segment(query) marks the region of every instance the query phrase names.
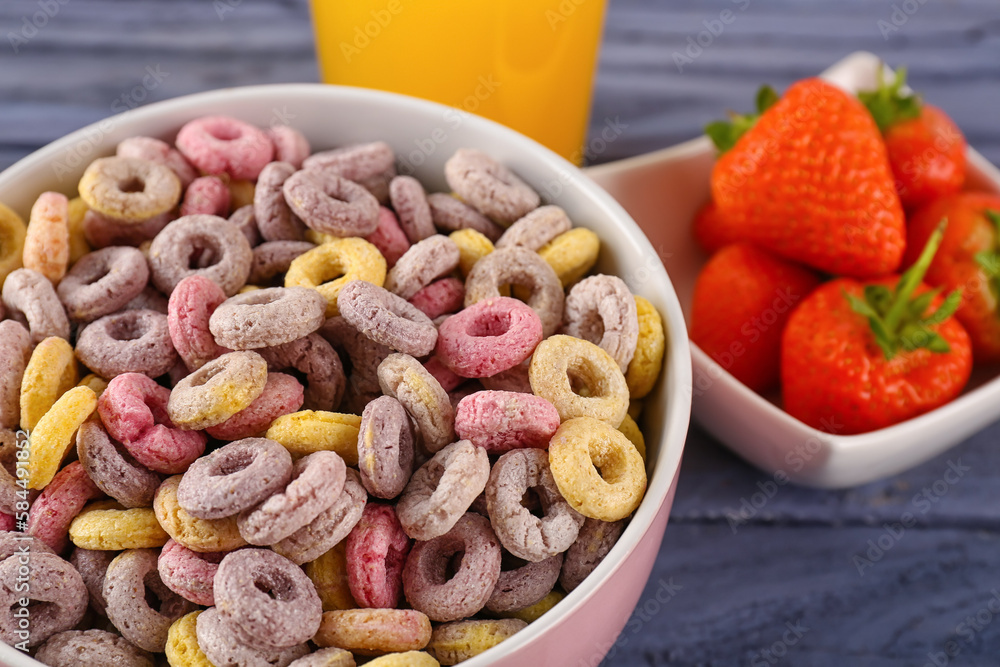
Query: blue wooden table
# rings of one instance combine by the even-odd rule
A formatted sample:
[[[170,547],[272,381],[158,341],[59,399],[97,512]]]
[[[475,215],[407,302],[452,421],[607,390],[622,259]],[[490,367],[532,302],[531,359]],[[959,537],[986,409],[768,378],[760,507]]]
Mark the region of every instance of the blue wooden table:
[[[996,453],[1000,427],[994,426],[938,458],[897,477],[848,491],[827,492],[772,485],[769,477],[738,460],[695,426],[688,441],[677,498],[663,546],[645,595],[606,663],[617,665],[1000,665],[1000,457]],[[611,0],[594,101],[592,128],[599,131],[609,119],[619,119],[625,131],[593,158],[601,162],[657,149],[696,136],[703,124],[728,109],[746,109],[758,84],[768,81],[780,89],[861,48],[883,55],[891,65],[909,64],[912,84],[956,119],[971,143],[995,163],[1000,163],[1000,5],[994,0],[773,0]],[[317,80],[306,0],[118,0],[3,0],[0,13],[0,168],[67,132],[127,108],[189,93],[231,85]],[[757,510],[739,515],[743,503],[764,504]],[[218,12],[219,1],[234,11]]]

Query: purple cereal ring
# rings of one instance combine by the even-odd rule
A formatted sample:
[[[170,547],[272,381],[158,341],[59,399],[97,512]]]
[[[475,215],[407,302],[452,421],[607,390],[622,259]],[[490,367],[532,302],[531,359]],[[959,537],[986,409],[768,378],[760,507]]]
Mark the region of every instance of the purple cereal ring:
[[[13,556],[19,556],[25,553],[35,554],[40,553],[53,554],[52,550],[44,542],[22,532],[0,531],[0,563]]]
[[[17,455],[22,449],[18,447],[18,430],[0,428],[0,513],[7,515],[13,515],[18,513],[18,503],[26,500],[31,503],[39,492],[29,489],[25,499],[25,492],[18,483],[17,474]],[[23,442],[27,435],[22,432],[20,438]],[[0,534],[4,530],[13,530],[9,529],[0,529]]]
[[[597,519],[587,518],[580,530],[577,539],[566,552],[559,578],[559,582],[566,592],[572,592],[600,564],[620,538],[625,526],[625,521],[605,522]]]
[[[82,619],[87,609],[88,593],[80,574],[66,561],[55,555],[35,550],[30,553],[19,553],[0,562],[0,640],[10,645],[26,642],[27,646],[37,646],[55,634],[75,627]],[[30,608],[30,626],[26,629],[15,613],[24,608]]]
[[[405,409],[396,399],[388,396],[380,396],[365,406],[362,416],[358,440],[358,453],[360,477],[364,486],[371,494],[384,499],[394,498],[401,493],[412,473],[414,456],[414,443],[411,423]]]
[[[216,308],[209,319],[209,328],[218,344],[236,350],[255,349],[285,344],[313,333],[325,322],[326,299],[315,290],[301,287],[273,287],[248,292],[232,296]]]
[[[379,201],[386,202],[389,196],[389,184],[396,175],[395,156],[390,146],[384,142],[379,141],[371,143],[352,145],[332,150],[318,152],[303,161],[303,169],[315,170],[333,174],[360,184],[370,191]]]
[[[563,554],[557,554],[549,558],[536,562],[528,562],[514,569],[501,571],[498,581],[486,605],[486,609],[495,613],[499,613],[519,610],[532,605],[544,598],[553,588],[559,578],[563,560]]]
[[[346,465],[339,455],[331,451],[318,451],[301,458],[294,464],[291,481],[283,491],[273,495],[256,507],[243,511],[237,521],[240,533],[248,543],[261,546],[272,545],[288,537],[314,520],[334,503],[342,492],[346,478]]]
[[[349,651],[335,647],[328,647],[316,651],[311,654],[298,659],[292,663],[287,667],[357,667],[353,654]]]
[[[308,139],[299,131],[289,125],[274,125],[266,130],[274,146],[274,160],[288,163],[297,169],[301,168],[304,160],[309,157],[311,151]]]
[[[179,380],[172,389],[167,406],[167,410],[170,420],[185,430],[203,429],[220,424],[251,405],[260,395],[266,387],[268,364],[260,355],[251,351],[237,351],[225,354]]]
[[[480,381],[485,389],[496,391],[503,391],[532,394],[529,377],[530,359],[509,369],[488,377],[480,378]]]
[[[106,601],[104,597],[103,588],[107,569],[112,560],[118,555],[118,551],[91,550],[75,547],[69,559],[81,576],[88,591],[90,607],[101,616],[106,616]]]
[[[290,175],[283,183],[284,198],[291,209],[310,229],[338,237],[367,236],[377,229],[379,213],[379,202],[369,191],[357,183],[327,172],[306,169]]]
[[[149,260],[153,284],[163,293],[170,294],[179,282],[190,275],[201,274],[215,281],[229,297],[234,294],[245,284],[252,261],[252,251],[246,237],[235,225],[224,218],[199,214],[178,218],[166,226],[153,240],[149,250]],[[198,265],[205,264],[200,268],[192,268],[192,258],[200,254],[202,260]]]
[[[180,215],[184,216],[196,214],[203,214],[226,217],[229,215],[231,196],[228,186],[218,176],[202,176],[192,181],[185,191],[180,208]]]
[[[446,447],[438,452],[414,473],[399,499],[396,510],[405,531],[412,538],[423,541],[431,540],[447,533],[466,512],[479,494],[483,492],[490,475],[490,464],[487,451],[466,440],[461,440]]]
[[[261,237],[266,241],[303,241],[307,225],[292,211],[285,199],[283,188],[285,181],[296,172],[296,167],[286,162],[271,162],[260,173],[254,193],[254,215]]]
[[[423,187],[419,181],[411,176],[397,176],[389,183],[389,195],[392,206],[398,218],[400,226],[411,243],[415,243],[434,235],[436,232],[426,194]]]
[[[508,169],[487,155],[478,150],[461,148],[445,164],[445,176],[449,186],[465,201],[491,219],[506,227],[540,205],[540,197],[533,189]]]
[[[218,440],[233,441],[259,435],[265,432],[273,421],[280,416],[298,411],[302,406],[304,398],[304,389],[297,379],[292,376],[281,373],[269,373],[263,392],[247,407],[220,424],[205,429],[210,436]]]
[[[335,410],[343,396],[346,380],[340,359],[333,347],[323,338],[314,332],[307,336],[278,346],[260,349],[259,353],[265,360],[270,371],[277,371],[292,368],[305,375],[306,382],[303,409],[331,411]]]
[[[201,553],[193,551],[171,539],[163,547],[157,559],[157,568],[161,581],[172,591],[185,599],[198,605],[209,606],[214,605],[214,579],[219,564],[227,552]]]
[[[182,187],[186,188],[197,176],[197,172],[194,168],[181,153],[162,140],[149,137],[136,136],[128,138],[119,143],[115,151],[118,157],[143,159],[170,167],[181,181]]]
[[[40,647],[34,658],[49,667],[78,667],[83,664],[98,667],[110,666],[119,667],[154,667],[153,656],[117,634],[99,629],[92,629],[84,631],[72,630],[65,631],[53,636]]]
[[[86,471],[79,461],[74,461],[59,471],[31,505],[26,531],[30,535],[42,541],[56,553],[62,552],[68,544],[68,533],[69,525],[80,512],[88,501],[104,496],[101,491],[88,476]]]
[[[160,313],[166,315],[168,314],[168,299],[152,286],[148,286],[122,307],[122,310],[152,310]]]
[[[280,274],[284,274],[288,269],[292,261],[301,255],[317,246],[307,241],[271,241],[260,244],[253,249],[253,257],[248,283],[256,285],[264,285]]]
[[[152,652],[163,652],[169,628],[174,621],[195,609],[195,605],[176,594],[161,582],[157,568],[157,551],[153,549],[134,549],[121,552],[108,566],[103,590],[108,618],[125,638],[140,648]],[[151,591],[159,601],[157,609],[151,607],[146,598],[146,591]]]
[[[88,210],[84,215],[83,224],[84,236],[90,246],[96,249],[117,246],[137,247],[148,241],[152,240],[170,222],[177,217],[174,210],[155,216],[140,222],[123,221],[108,217],[94,211]]]
[[[503,228],[464,202],[446,193],[431,193],[427,198],[434,224],[437,228],[449,231],[457,231],[463,229],[472,229],[484,235],[492,242],[497,241],[503,233]]]
[[[370,339],[345,321],[341,315],[328,319],[318,333],[345,355],[351,367],[344,399],[348,411],[356,414],[362,412],[368,403],[382,394],[377,377],[377,367],[393,350]]]
[[[86,254],[75,263],[57,287],[57,293],[69,317],[77,322],[88,322],[117,311],[142,292],[148,282],[149,270],[145,256],[135,248],[119,246],[105,248]]]
[[[290,647],[307,641],[313,637],[319,628],[322,615],[322,604],[312,582],[298,566],[286,558],[270,550],[249,548],[232,552],[224,557],[218,568],[214,581],[216,609],[237,640],[252,647],[265,649]]]
[[[391,354],[384,359],[378,368],[377,373],[380,385],[384,393],[397,399],[414,420],[425,448],[431,453],[439,451],[452,441],[454,430],[454,413],[448,395],[433,376],[414,357],[403,354]]]
[[[456,410],[455,426],[456,434],[492,454],[500,454],[519,448],[547,449],[549,441],[560,425],[559,413],[553,404],[545,399],[531,394],[503,391],[482,391],[463,398],[459,403]]]
[[[533,210],[512,224],[495,243],[495,249],[518,246],[536,251],[551,241],[556,237],[572,229],[572,223],[563,209],[554,205],[546,205]]]
[[[77,336],[76,356],[85,366],[105,379],[110,379],[123,373],[136,372],[155,378],[167,373],[179,359],[170,337],[167,316],[153,310],[124,310],[103,317],[86,326]]]
[[[600,274],[585,278],[572,287],[566,297],[563,333],[594,343],[606,351],[618,364],[624,374],[628,366],[634,355],[638,338],[639,328],[635,298],[623,280],[615,276]]]
[[[343,286],[337,298],[338,309],[344,320],[370,339],[391,349],[418,357],[427,355],[433,350],[437,339],[437,331],[428,317],[401,297],[366,281],[354,280]]]
[[[562,320],[565,295],[560,280],[552,267],[535,252],[519,247],[511,247],[496,250],[477,261],[466,279],[465,305],[468,307],[482,300],[500,297],[499,286],[511,284],[526,287],[531,291],[527,303],[535,311],[542,323],[543,336],[547,337],[556,332]]]
[[[389,268],[395,265],[398,260],[410,248],[410,242],[400,225],[394,212],[385,207],[380,207],[377,228],[364,239],[375,246],[384,257]]]
[[[436,354],[446,366],[462,377],[488,377],[516,366],[529,358],[543,336],[542,323],[535,311],[521,301],[508,297],[497,297],[476,302],[444,321],[439,327]]]
[[[408,301],[433,320],[444,314],[454,313],[462,309],[464,302],[464,283],[456,278],[449,277],[435,281],[420,289]]]
[[[346,539],[346,550],[348,583],[352,596],[359,606],[367,608],[396,608],[402,598],[402,572],[411,544],[398,519],[392,506],[380,503],[367,503],[360,520]]]
[[[288,450],[275,441],[264,438],[247,438],[226,445],[193,462],[184,474],[177,489],[177,501],[182,508],[194,517],[204,519],[219,519],[234,515],[265,500],[288,484],[292,474],[292,460]]]
[[[0,429],[17,429],[20,422],[20,394],[22,378],[33,348],[30,334],[24,326],[13,320],[0,321]]]
[[[449,237],[441,235],[433,235],[411,246],[387,274],[384,288],[408,300],[422,288],[428,285],[436,279],[453,271],[459,266],[459,248]]]
[[[548,454],[544,449],[515,449],[502,455],[493,466],[486,488],[487,507],[491,523],[499,540],[507,550],[517,557],[527,561],[536,562],[566,551],[576,539],[585,517],[574,510],[559,492],[548,463]],[[529,489],[533,489],[539,496],[544,514],[541,518],[534,516],[522,504],[522,499]]]
[[[269,136],[257,127],[231,117],[221,116],[206,116],[188,122],[179,131],[175,142],[178,150],[196,167],[207,174],[227,173],[234,179],[256,179],[263,168],[273,158],[274,148]]]
[[[153,471],[169,474],[181,473],[196,459],[203,454],[206,443],[205,434],[195,430],[180,430],[171,420],[167,408],[172,392],[148,377],[138,373],[124,373],[113,378],[98,400],[98,412],[109,435],[123,444],[138,463]]]
[[[13,513],[0,512],[0,532],[9,532],[14,530],[16,522]]]
[[[3,304],[7,311],[7,317],[26,325],[31,335],[32,344],[36,344],[49,337],[60,337],[68,340],[70,336],[69,320],[52,284],[44,275],[30,269],[18,269],[7,275],[0,293]]]
[[[227,299],[219,285],[200,273],[186,277],[178,282],[171,294],[168,304],[168,329],[175,348],[189,370],[197,370],[210,361],[229,351],[225,348],[217,344],[209,328],[210,317],[217,307]]]
[[[308,644],[304,643],[285,648],[258,649],[245,645],[237,640],[227,624],[222,618],[215,606],[199,614],[197,618],[196,635],[199,647],[212,665],[235,667],[287,667],[295,660],[308,654],[310,650]]]
[[[298,565],[312,561],[328,551],[344,539],[359,521],[367,502],[368,494],[362,485],[358,473],[348,467],[343,490],[333,504],[309,524],[272,546],[273,550]]]
[[[453,373],[437,356],[433,356],[423,364],[425,368],[438,382],[446,392],[451,392],[468,379]]]
[[[256,221],[252,204],[247,204],[237,209],[229,216],[228,220],[238,228],[245,237],[252,249],[262,242],[261,236]]]
[[[488,520],[476,514],[466,512],[448,533],[429,541],[416,543],[408,556],[403,574],[403,584],[406,598],[413,608],[424,613],[432,620],[440,622],[459,620],[476,614],[485,606],[498,580],[501,569],[501,549]],[[448,577],[448,564],[456,553],[463,553],[458,570],[452,577]]]

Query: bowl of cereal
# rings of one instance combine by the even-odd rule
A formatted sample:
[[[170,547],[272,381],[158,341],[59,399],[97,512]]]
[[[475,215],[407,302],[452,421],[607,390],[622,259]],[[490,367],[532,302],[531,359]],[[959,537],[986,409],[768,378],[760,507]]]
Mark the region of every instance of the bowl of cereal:
[[[298,84],[220,90],[163,102],[115,116],[56,141],[0,173],[0,273],[5,320],[0,321],[0,424],[7,471],[0,540],[0,585],[8,612],[0,621],[0,662],[20,665],[71,664],[85,653],[145,666],[160,651],[173,663],[353,664],[354,656],[379,656],[371,664],[597,664],[612,645],[639,598],[660,547],[675,488],[690,413],[691,360],[680,306],[656,252],[623,208],[567,161],[506,127],[433,103],[370,90]],[[30,571],[23,589],[12,585],[23,564]]]

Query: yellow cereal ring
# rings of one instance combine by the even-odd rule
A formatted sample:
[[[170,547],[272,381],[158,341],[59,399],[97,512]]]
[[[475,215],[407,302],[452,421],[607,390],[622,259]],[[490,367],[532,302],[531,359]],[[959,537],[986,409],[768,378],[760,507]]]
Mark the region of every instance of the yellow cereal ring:
[[[623,434],[602,421],[589,417],[579,417],[563,422],[549,442],[549,458],[550,468],[560,492],[573,508],[585,516],[607,522],[617,521],[628,516],[639,506],[646,488],[646,476],[643,461],[636,448]]]
[[[91,388],[99,398],[103,392],[107,387],[109,383],[98,375],[91,373],[81,379],[77,386],[85,386]]]
[[[514,618],[522,620],[528,623],[532,623],[553,607],[565,597],[565,593],[557,590],[553,590],[540,600],[534,604],[522,609],[514,611],[500,613],[499,616],[506,618]]]
[[[0,285],[2,285],[7,275],[23,266],[23,254],[26,232],[26,225],[20,216],[14,211],[0,202]]]
[[[354,280],[363,280],[381,287],[385,280],[387,269],[386,260],[374,245],[359,237],[336,238],[304,253],[291,262],[285,277],[285,287],[298,286],[317,289],[327,300],[326,317],[338,316],[337,297],[343,285]]]
[[[86,214],[89,209],[81,197],[77,197],[69,200],[68,210],[69,214],[68,220],[69,238],[69,262],[71,266],[84,255],[90,253],[92,249],[86,239],[83,228],[83,221]]]
[[[44,192],[36,200],[31,210],[23,251],[23,263],[24,267],[41,273],[56,286],[66,273],[69,260],[69,217],[68,200],[64,194],[53,192]]]
[[[606,422],[617,429],[626,415],[629,404],[628,391],[624,376],[615,360],[599,346],[584,340],[561,334],[551,336],[540,343],[533,353],[529,367],[529,380],[533,393],[550,401],[556,408],[562,421],[578,417],[593,417]]]
[[[597,260],[600,248],[600,239],[595,233],[585,228],[577,227],[560,235],[538,250],[538,254],[554,269],[564,288],[582,278],[593,266]]]
[[[420,611],[409,609],[372,608],[329,611],[323,613],[321,624],[313,639],[318,646],[343,648],[359,655],[372,656],[422,649],[428,644],[432,635],[430,619]]]
[[[642,458],[644,463],[646,462],[646,450],[644,437],[638,425],[632,417],[627,414],[617,429],[631,441]]]
[[[252,205],[254,200],[255,185],[252,181],[240,179],[233,179],[228,184],[231,199],[230,208],[233,212],[247,205]]]
[[[643,410],[644,406],[644,402],[641,400],[630,400],[629,406],[627,414],[634,420],[638,420]]]
[[[156,492],[153,503],[154,514],[162,529],[177,542],[193,551],[205,553],[234,550],[247,544],[239,532],[235,516],[214,520],[206,520],[193,517],[178,505],[176,494],[182,475],[175,475],[164,480]]]
[[[472,268],[478,260],[494,251],[494,244],[483,234],[473,229],[466,228],[452,232],[448,237],[459,247],[460,257],[459,265],[462,275],[466,276],[471,272]]]
[[[306,240],[316,245],[320,245],[334,240],[338,237],[311,229],[307,229],[304,235]]]
[[[85,506],[83,510],[70,524],[69,536],[74,545],[83,549],[100,550],[117,550],[151,548],[160,548],[168,541],[169,537],[159,524],[152,508],[141,508],[125,509],[116,503],[109,501],[101,501]]]
[[[178,382],[171,391],[167,406],[168,416],[178,427],[190,429],[202,429],[220,424],[249,406],[263,391],[267,378],[267,362],[254,351],[244,350],[229,352],[207,363]]]
[[[41,418],[64,393],[76,385],[78,381],[77,365],[72,346],[64,338],[50,337],[41,341],[34,349],[22,377],[20,400],[21,428],[28,431],[33,430]]]
[[[348,582],[346,551],[346,540],[344,540],[315,560],[304,564],[305,573],[313,583],[322,602],[322,611],[331,611],[357,608],[356,602],[351,594]]]
[[[501,619],[497,620],[468,620],[446,623],[438,626],[433,632],[432,637],[427,649],[442,665],[454,665],[470,659],[508,639],[526,626],[527,622],[517,619]]]
[[[61,396],[38,422],[33,431],[30,432],[29,473],[28,486],[33,489],[42,489],[50,482],[58,470],[67,451],[74,442],[74,435],[79,426],[93,413],[97,406],[97,394],[88,387],[74,387]]]
[[[248,293],[246,292],[256,291],[261,289],[261,287],[254,285],[248,285],[243,286],[238,292],[239,294]]]
[[[333,451],[340,455],[349,466],[356,466],[358,462],[357,444],[361,422],[361,417],[357,415],[322,411],[304,410],[279,417],[272,423],[265,436],[282,444],[296,459],[314,452],[324,450]]]
[[[641,296],[635,296],[639,326],[639,334],[635,353],[628,367],[625,375],[631,398],[638,399],[647,396],[653,388],[662,368],[665,349],[665,334],[662,318],[650,302]]]
[[[365,663],[365,667],[440,667],[440,663],[427,653],[419,651],[408,651],[410,652],[388,654]]]
[[[215,667],[200,648],[197,640],[196,629],[197,617],[201,614],[201,610],[188,613],[175,621],[169,627],[165,652],[168,663],[173,667]]]

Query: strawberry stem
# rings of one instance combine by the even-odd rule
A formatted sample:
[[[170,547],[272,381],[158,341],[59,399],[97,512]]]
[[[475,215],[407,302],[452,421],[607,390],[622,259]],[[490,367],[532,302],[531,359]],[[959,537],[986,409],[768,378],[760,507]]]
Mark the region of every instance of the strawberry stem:
[[[884,68],[880,65],[877,76],[878,85],[874,91],[864,91],[858,93],[858,98],[868,109],[880,130],[883,134],[893,126],[903,121],[920,117],[922,102],[919,96],[911,92],[903,92],[906,76],[906,67],[898,67],[892,81],[888,82],[884,81]]]
[[[919,285],[930,266],[934,257],[943,239],[944,232],[947,225],[947,220],[943,219],[932,234],[918,259],[902,276],[895,290],[895,299],[884,319],[885,327],[891,332],[895,332],[899,326],[901,320],[905,313],[914,289]]]
[[[755,125],[760,116],[778,101],[778,95],[772,87],[765,85],[759,89],[755,99],[756,113],[746,114],[729,113],[729,121],[715,121],[705,125],[705,133],[713,142],[721,154],[732,148],[745,133]]]

